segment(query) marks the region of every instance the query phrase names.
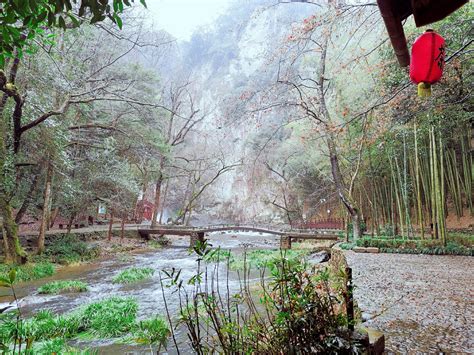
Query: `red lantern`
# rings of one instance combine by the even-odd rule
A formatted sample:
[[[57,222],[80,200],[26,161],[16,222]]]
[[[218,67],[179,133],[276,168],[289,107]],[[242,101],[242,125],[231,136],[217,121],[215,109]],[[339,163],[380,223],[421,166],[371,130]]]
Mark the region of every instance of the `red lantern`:
[[[417,38],[413,44],[412,49],[412,54],[410,66],[410,77],[412,81],[418,85],[418,95],[426,97],[431,95],[431,85],[437,82],[441,79],[444,67],[445,47],[445,40],[438,34],[432,30],[428,30]]]

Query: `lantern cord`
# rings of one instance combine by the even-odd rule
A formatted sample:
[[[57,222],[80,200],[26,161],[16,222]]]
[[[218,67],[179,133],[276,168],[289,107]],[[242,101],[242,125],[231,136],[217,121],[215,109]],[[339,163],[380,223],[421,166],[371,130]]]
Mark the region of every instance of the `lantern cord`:
[[[431,84],[422,82],[421,81],[418,85],[418,96],[421,97],[427,97],[431,96]]]

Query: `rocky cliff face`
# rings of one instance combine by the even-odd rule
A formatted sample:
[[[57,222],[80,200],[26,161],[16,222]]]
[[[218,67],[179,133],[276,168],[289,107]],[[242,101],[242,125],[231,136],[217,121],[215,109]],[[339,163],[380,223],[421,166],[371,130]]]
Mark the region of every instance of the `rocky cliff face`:
[[[315,11],[315,7],[307,4],[297,3],[275,5],[275,1],[247,1],[237,3],[229,9],[228,13],[217,21],[216,26],[205,33],[194,36],[191,42],[183,45],[184,50],[189,52],[188,58],[194,58],[199,65],[196,73],[203,89],[202,105],[216,106],[214,114],[210,116],[206,125],[208,129],[218,128],[220,138],[228,159],[234,161],[242,160],[243,166],[227,174],[209,191],[203,203],[214,201],[221,202],[214,206],[209,213],[221,218],[247,221],[254,220],[280,220],[280,212],[269,206],[265,191],[258,182],[268,174],[256,162],[255,149],[252,145],[252,138],[259,135],[263,125],[269,122],[259,122],[258,117],[251,117],[244,106],[246,93],[258,91],[259,87],[272,85],[275,81],[278,68],[278,55],[274,49],[283,45],[293,25],[299,23]],[[276,123],[283,118],[273,117]]]
[[[259,188],[259,179],[268,177],[255,162],[255,151],[251,141],[260,131],[262,123],[247,113],[248,107],[244,107],[247,93],[274,82],[278,68],[278,52],[274,51],[284,42],[293,26],[312,14],[317,7],[302,3],[292,3],[275,5],[276,1],[264,0],[250,0],[248,1],[236,1],[225,15],[221,16],[212,27],[202,29],[193,35],[189,42],[180,43],[173,49],[175,68],[181,73],[188,68],[193,68],[189,73],[199,88],[200,106],[212,112],[201,126],[202,134],[208,141],[208,154],[218,154],[211,149],[224,151],[227,162],[242,161],[242,166],[222,176],[217,183],[208,190],[201,200],[205,213],[221,218],[228,219],[250,221],[256,218],[264,220],[279,219],[279,212],[271,208],[265,196],[266,192]],[[167,80],[170,75],[175,75],[167,62],[161,75]],[[275,121],[283,119],[276,116]]]

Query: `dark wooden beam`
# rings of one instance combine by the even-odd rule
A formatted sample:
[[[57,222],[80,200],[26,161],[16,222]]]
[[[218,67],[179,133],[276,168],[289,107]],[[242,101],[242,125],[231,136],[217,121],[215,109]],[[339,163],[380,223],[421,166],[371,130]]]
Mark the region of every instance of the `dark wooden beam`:
[[[410,57],[406,39],[403,28],[402,21],[413,14],[415,21],[417,27],[424,26],[442,20],[468,2],[468,0],[377,0],[378,5],[390,39],[399,63],[403,67],[408,66],[410,62]]]
[[[392,46],[393,47],[399,63],[403,67],[410,65],[410,56],[408,50],[406,38],[404,32],[402,23],[402,19],[400,15],[397,10],[396,1],[392,0],[377,0],[378,5],[387,30]]]

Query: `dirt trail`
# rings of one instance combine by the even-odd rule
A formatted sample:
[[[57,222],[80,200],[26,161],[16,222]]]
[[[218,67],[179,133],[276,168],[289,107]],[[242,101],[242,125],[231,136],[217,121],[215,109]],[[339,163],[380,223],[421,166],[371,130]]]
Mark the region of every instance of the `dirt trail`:
[[[386,346],[388,353],[468,353],[474,353],[474,258],[461,256],[439,256],[388,254],[358,254],[351,251],[346,253],[349,264],[353,269],[354,281],[356,286],[355,295],[364,317],[369,319],[365,324],[384,332],[386,336]]]

